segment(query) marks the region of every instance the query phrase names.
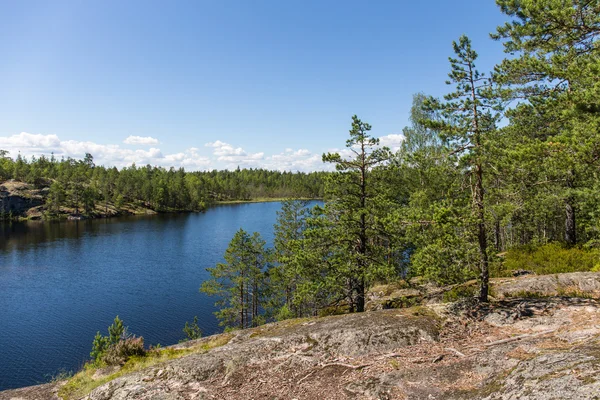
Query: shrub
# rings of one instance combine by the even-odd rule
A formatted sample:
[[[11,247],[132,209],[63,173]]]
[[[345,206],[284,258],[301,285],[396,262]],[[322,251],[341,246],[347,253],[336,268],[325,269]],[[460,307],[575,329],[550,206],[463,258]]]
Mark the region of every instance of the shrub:
[[[277,321],[281,321],[289,319],[294,318],[294,314],[289,308],[287,304],[284,304],[277,312],[275,316],[275,320]]]
[[[112,351],[111,359],[114,359],[115,355],[114,351],[118,351],[113,348],[117,345],[123,346],[122,342],[132,339],[136,339],[135,337],[129,338],[127,334],[127,330],[125,326],[124,328],[123,321],[116,315],[112,325],[108,327],[109,336],[103,336],[98,332],[97,332],[92,345],[92,350],[90,354],[95,363],[102,361],[106,362],[105,358],[109,351]],[[143,338],[137,338],[142,340],[142,350],[143,348]],[[115,364],[111,364],[107,362],[110,365],[117,365]],[[133,345],[128,343],[127,345]]]
[[[198,322],[198,318],[199,317],[195,316],[193,321],[194,322],[190,324],[186,321],[183,331],[186,335],[187,336],[187,340],[193,340],[198,339],[202,337],[202,333],[200,328],[197,323]]]
[[[124,365],[131,356],[145,356],[146,352],[144,348],[144,342],[143,337],[137,337],[133,336],[128,338],[118,340],[116,343],[111,344],[103,355],[102,360],[108,365]]]
[[[478,255],[477,250],[472,244],[451,236],[446,236],[416,251],[413,255],[411,261],[412,274],[416,276],[421,276],[427,280],[440,284],[451,284],[464,282],[477,276]]]
[[[556,243],[552,243],[536,247],[528,246],[510,249],[506,252],[505,259],[500,267],[492,271],[493,276],[511,276],[511,271],[520,270],[524,270],[531,271],[538,274],[548,274],[574,272],[591,271],[600,263],[600,250],[594,249],[589,250],[578,247],[574,247],[568,248]]]
[[[451,289],[443,294],[443,302],[453,302],[463,298],[471,297],[475,297],[477,290],[476,285],[459,285],[461,286],[456,286]]]
[[[94,361],[99,361],[102,357],[106,351],[110,344],[109,338],[101,335],[100,332],[97,332],[92,345],[92,350],[90,355]]]

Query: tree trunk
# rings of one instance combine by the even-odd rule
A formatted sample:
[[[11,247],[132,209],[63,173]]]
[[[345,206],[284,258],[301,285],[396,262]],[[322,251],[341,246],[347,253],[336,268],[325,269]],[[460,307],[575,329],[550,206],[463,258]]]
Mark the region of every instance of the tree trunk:
[[[244,303],[245,305],[244,296],[244,290],[243,279],[242,280],[242,282],[240,286],[240,329],[244,329],[245,328],[244,319]],[[243,277],[243,273],[242,275],[242,279]]]
[[[487,241],[485,221],[484,188],[483,190],[483,169],[480,157],[482,149],[481,135],[477,105],[477,96],[475,90],[475,80],[473,71],[473,67],[470,63],[469,68],[469,76],[471,88],[471,95],[473,103],[473,129],[475,146],[477,153],[477,159],[475,167],[476,176],[475,197],[478,221],[478,238],[480,257],[480,289],[478,297],[481,302],[488,302],[489,284],[489,271],[487,251]]]
[[[571,193],[569,193],[565,202],[565,241],[567,245],[571,246],[575,245],[577,241],[576,232],[576,222],[575,207],[574,205],[575,201]],[[566,182],[569,192],[573,189],[574,185],[574,171],[569,171]]]
[[[495,239],[495,248],[497,252],[501,252],[502,251],[501,238],[500,221],[496,218],[495,225],[494,237]]]
[[[357,287],[356,308],[357,312],[364,312],[365,308],[365,283],[363,278],[359,278],[357,283]]]
[[[483,302],[488,302],[489,284],[489,269],[487,251],[487,241],[485,221],[484,199],[483,184],[483,174],[481,165],[477,165],[476,168],[477,177],[476,190],[476,196],[478,219],[478,238],[480,257],[480,285],[479,300]]]
[[[365,284],[364,275],[366,271],[365,261],[367,242],[367,233],[365,209],[366,207],[366,177],[367,167],[365,161],[365,154],[364,139],[361,145],[361,155],[362,157],[360,191],[361,189],[360,200],[361,213],[360,218],[359,249],[359,267],[360,269],[356,284],[356,290],[357,294],[356,301],[356,312],[364,312]]]

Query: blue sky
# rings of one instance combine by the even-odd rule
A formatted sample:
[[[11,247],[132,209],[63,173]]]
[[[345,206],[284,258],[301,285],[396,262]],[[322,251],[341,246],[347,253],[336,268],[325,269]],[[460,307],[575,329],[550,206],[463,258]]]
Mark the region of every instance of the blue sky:
[[[479,69],[486,72],[503,57],[501,44],[491,41],[488,34],[506,19],[491,0],[383,1],[136,1],[0,1],[0,147],[23,155],[50,153],[77,157],[89,150],[99,163],[123,166],[132,162],[200,169],[242,166],[300,170],[320,169],[320,153],[344,146],[353,113],[373,125],[372,134],[395,146],[406,123],[413,93],[445,94],[451,42],[466,32],[480,55]]]

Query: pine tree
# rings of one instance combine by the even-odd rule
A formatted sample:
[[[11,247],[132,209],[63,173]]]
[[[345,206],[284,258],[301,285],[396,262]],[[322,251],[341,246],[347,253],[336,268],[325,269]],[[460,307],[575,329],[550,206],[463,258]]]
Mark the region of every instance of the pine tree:
[[[308,250],[305,247],[304,232],[307,227],[307,219],[310,215],[310,210],[307,206],[309,201],[301,200],[283,200],[281,210],[277,212],[277,222],[274,227],[275,235],[275,255],[278,265],[270,270],[270,280],[273,287],[275,307],[280,315],[279,319],[304,315],[305,311],[302,305],[303,301],[297,293],[297,289],[303,280],[302,271],[303,267],[301,253]]]
[[[600,139],[600,86],[597,78],[600,71],[600,49],[597,42],[600,37],[600,0],[568,0],[559,2],[551,0],[528,1],[496,0],[502,12],[512,19],[490,36],[497,40],[503,40],[506,52],[516,56],[502,61],[496,68],[496,80],[506,85],[512,90],[513,98],[527,100],[518,106],[511,116],[511,125],[524,127],[532,126],[531,120],[539,118],[538,126],[543,126],[544,137],[533,131],[524,130],[533,138],[530,149],[535,150],[537,144],[543,144],[544,175],[538,180],[551,182],[556,196],[562,199],[564,210],[564,241],[573,246],[577,241],[577,209],[581,208],[588,176],[594,173],[600,161],[600,152],[596,144]],[[532,158],[537,155],[532,150]]]
[[[218,297],[216,304],[220,309],[215,314],[220,321],[220,325],[230,328],[238,328],[243,329],[258,325],[262,320],[261,314],[264,304],[263,297],[265,270],[269,267],[268,254],[265,248],[265,243],[256,232],[251,236],[241,228],[233,237],[224,255],[225,263],[218,263],[214,268],[206,268],[212,278],[202,283],[200,291],[209,295]]]
[[[346,146],[352,158],[344,158],[338,153],[328,153],[323,155],[323,161],[335,165],[337,173],[331,175],[326,184],[329,200],[326,206],[326,211],[336,224],[333,241],[345,249],[347,260],[339,263],[338,268],[347,269],[348,299],[351,311],[363,312],[365,304],[365,291],[367,286],[386,264],[380,256],[380,246],[376,224],[377,209],[379,205],[376,180],[373,173],[375,169],[383,166],[392,157],[389,148],[379,146],[379,139],[370,136],[371,125],[363,122],[355,115],[352,119],[352,127]]]
[[[497,96],[492,89],[492,82],[477,70],[475,64],[478,55],[471,47],[471,40],[463,34],[458,42],[452,42],[456,58],[450,57],[451,70],[447,84],[455,84],[456,90],[444,96],[444,101],[432,98],[428,102],[429,109],[440,113],[441,119],[429,120],[428,125],[442,133],[442,138],[452,146],[451,154],[461,155],[461,160],[467,168],[472,196],[472,201],[480,256],[479,267],[480,290],[479,299],[486,302],[488,297],[489,268],[486,221],[486,210],[484,180],[486,158],[490,135],[496,130],[495,124],[499,116],[500,105]]]

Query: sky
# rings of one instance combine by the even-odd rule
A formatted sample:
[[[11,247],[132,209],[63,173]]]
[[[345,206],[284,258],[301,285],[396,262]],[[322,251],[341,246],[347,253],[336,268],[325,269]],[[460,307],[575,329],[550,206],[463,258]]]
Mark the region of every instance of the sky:
[[[503,56],[502,45],[489,39],[489,33],[506,20],[492,0],[368,1],[339,0],[153,1],[149,0],[51,1],[0,1],[0,149],[8,150],[11,156],[50,155],[80,158],[88,151],[98,164],[122,167],[135,163],[200,170],[244,167],[299,171],[322,170],[321,153],[343,149],[354,113],[373,126],[371,133],[393,149],[402,141],[402,128],[408,124],[413,93],[421,92],[438,97],[452,89],[445,85],[453,41],[467,33],[480,56],[477,68],[487,73]]]

